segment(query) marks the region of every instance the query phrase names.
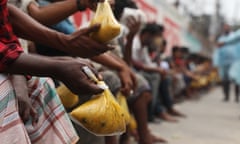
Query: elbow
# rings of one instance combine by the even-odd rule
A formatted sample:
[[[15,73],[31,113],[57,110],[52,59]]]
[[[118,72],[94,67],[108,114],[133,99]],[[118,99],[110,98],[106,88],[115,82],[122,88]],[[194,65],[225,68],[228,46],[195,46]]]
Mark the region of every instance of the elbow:
[[[29,14],[33,19],[34,19],[40,23],[44,25],[49,25],[47,21],[47,19],[46,21],[42,15],[41,17],[42,13],[39,11],[31,11],[30,9]]]
[[[49,20],[49,18],[44,11],[33,3],[31,3],[28,7],[28,14],[34,19],[40,23],[44,25],[48,26],[52,25],[51,20]]]

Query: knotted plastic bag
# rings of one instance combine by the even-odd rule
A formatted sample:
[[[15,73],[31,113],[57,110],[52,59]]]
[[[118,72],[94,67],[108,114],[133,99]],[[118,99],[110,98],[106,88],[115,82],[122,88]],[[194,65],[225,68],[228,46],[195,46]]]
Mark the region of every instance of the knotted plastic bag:
[[[117,100],[119,104],[123,110],[126,124],[129,124],[130,122],[130,117],[131,119],[130,115],[129,110],[127,103],[126,97],[120,92],[117,94]]]
[[[79,101],[79,100],[78,96],[72,93],[65,85],[61,84],[57,89],[57,92],[61,100],[63,105],[64,105],[65,108],[71,108],[76,105]]]
[[[99,24],[101,24],[101,26],[98,32],[91,33],[91,35],[90,35],[93,39],[102,43],[104,43],[108,42],[113,39],[120,34],[121,26],[115,18],[110,6],[108,0],[103,1],[105,2],[99,2],[97,6],[96,13],[94,17],[91,21],[90,25]]]
[[[104,90],[105,91],[100,94],[96,95],[91,99],[85,103],[81,105],[72,111],[70,114],[73,120],[91,133],[97,136],[108,136],[119,135],[125,132],[126,131],[126,127],[125,116],[124,112],[120,106],[115,99],[105,83],[102,81],[97,81],[99,87],[103,88]],[[93,80],[97,80],[94,76]],[[91,77],[94,75],[90,73]]]

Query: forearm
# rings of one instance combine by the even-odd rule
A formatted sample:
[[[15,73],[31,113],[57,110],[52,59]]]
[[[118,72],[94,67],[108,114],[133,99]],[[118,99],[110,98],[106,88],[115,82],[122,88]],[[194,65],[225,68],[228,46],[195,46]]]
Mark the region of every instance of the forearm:
[[[34,55],[26,54],[23,53],[15,60],[16,61],[7,67],[6,68],[4,72],[12,74],[20,74],[27,75],[42,76],[53,77],[55,76],[56,66],[57,64],[58,66],[58,61],[47,57]]]
[[[196,77],[194,73],[186,69],[181,70],[183,71],[185,75],[189,77],[194,79]]]
[[[11,81],[16,94],[16,96],[21,96],[19,97],[23,96],[22,97],[26,96],[27,98],[28,94],[24,94],[28,92],[27,81],[26,77],[22,75],[12,75],[11,77]]]
[[[130,65],[132,64],[132,46],[134,35],[128,35],[127,39],[127,43],[125,47],[124,54],[124,59],[127,64]]]
[[[156,67],[150,67],[145,65],[144,67],[144,71],[149,72],[160,72],[160,69]]]
[[[40,7],[33,3],[29,4],[28,9],[29,15],[41,23],[45,25],[52,25],[57,23],[61,21],[79,10],[77,8],[77,4],[76,0],[64,0],[66,1],[62,1],[49,4],[50,5]]]
[[[64,36],[64,34],[59,33],[44,26],[40,24],[29,16],[24,13],[23,12],[12,5],[8,5],[10,17],[9,17],[11,24],[12,22],[14,32],[18,35],[17,36],[21,37],[25,39],[40,43],[45,44],[52,47],[56,48],[60,50],[64,50],[64,48],[62,44],[61,45],[60,37]]]
[[[135,68],[143,71],[150,72],[159,72],[158,68],[152,67],[150,67],[141,63],[142,62],[138,62],[133,60],[133,64]]]
[[[119,71],[127,66],[124,64],[120,61],[119,61],[114,57],[110,54],[109,53],[105,53],[103,54],[102,54],[98,56],[92,58],[92,60],[105,66],[110,68],[111,69],[118,71]]]

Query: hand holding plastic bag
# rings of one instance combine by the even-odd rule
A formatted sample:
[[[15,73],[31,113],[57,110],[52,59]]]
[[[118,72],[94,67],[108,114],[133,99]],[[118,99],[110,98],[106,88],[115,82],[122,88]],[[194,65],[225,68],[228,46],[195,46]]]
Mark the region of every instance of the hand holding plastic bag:
[[[117,21],[114,16],[109,3],[108,0],[103,1],[105,2],[99,3],[98,3],[95,16],[94,17],[92,20],[90,25],[99,24],[101,24],[101,26],[98,32],[95,32],[90,35],[93,39],[99,42],[105,43],[111,40],[120,34],[121,27],[119,23]]]
[[[95,77],[93,73],[89,73],[91,74],[88,74],[93,80],[97,82],[100,87],[104,89],[104,92],[100,94],[94,96],[93,98],[72,111],[71,114],[72,119],[79,124],[84,128],[90,132],[98,136],[106,136],[119,135],[125,132],[126,130],[125,114],[120,106],[115,99],[110,91],[106,85],[103,81],[98,81],[96,77]]]

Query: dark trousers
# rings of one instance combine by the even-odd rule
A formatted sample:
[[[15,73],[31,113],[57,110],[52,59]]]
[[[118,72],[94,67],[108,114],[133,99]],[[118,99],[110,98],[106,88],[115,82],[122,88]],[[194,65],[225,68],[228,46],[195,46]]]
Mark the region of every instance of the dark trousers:
[[[160,101],[164,107],[168,110],[170,110],[173,106],[173,102],[172,97],[170,93],[170,80],[167,76],[166,78],[162,79],[162,82],[161,80],[159,91],[160,89]]]

